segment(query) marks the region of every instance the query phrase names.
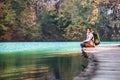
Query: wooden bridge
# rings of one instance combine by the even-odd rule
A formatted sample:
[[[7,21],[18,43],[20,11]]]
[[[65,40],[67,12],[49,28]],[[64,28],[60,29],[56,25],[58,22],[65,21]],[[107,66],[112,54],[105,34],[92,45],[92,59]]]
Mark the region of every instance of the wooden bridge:
[[[79,75],[73,78],[75,79],[72,80],[120,80],[120,45],[103,45],[99,46],[95,48],[87,48],[83,50],[87,53],[89,61],[88,67]]]

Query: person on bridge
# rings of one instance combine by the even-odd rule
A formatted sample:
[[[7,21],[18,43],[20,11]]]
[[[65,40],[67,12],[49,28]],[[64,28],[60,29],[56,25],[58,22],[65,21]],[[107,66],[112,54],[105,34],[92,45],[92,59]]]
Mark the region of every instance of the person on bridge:
[[[95,47],[94,39],[93,32],[91,28],[87,28],[87,36],[86,40],[85,40],[81,42],[81,46],[82,48],[87,47]]]

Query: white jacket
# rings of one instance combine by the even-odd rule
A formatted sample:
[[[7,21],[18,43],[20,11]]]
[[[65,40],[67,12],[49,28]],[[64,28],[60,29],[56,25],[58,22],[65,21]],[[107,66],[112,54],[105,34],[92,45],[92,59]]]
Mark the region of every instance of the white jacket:
[[[92,32],[88,33],[87,32],[87,36],[86,40],[82,41],[84,42],[88,42],[92,45],[95,45],[93,41],[94,41],[94,37],[92,33]]]

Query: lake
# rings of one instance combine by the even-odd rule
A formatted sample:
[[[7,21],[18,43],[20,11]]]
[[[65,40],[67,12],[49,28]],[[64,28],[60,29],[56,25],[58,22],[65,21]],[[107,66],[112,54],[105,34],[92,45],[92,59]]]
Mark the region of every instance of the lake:
[[[81,58],[81,53],[80,42],[1,42],[0,45],[0,80],[37,80],[72,80],[74,76],[78,75],[83,70],[83,66],[87,66],[88,60],[82,57]],[[103,42],[100,44],[106,44],[104,45],[111,44],[120,44],[120,42]]]

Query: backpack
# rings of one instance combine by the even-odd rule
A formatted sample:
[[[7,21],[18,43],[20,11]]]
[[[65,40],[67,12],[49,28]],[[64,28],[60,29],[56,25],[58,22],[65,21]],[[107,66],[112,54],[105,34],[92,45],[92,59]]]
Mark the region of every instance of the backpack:
[[[100,43],[100,38],[98,32],[93,32],[94,39],[93,43],[94,41],[95,45],[99,45]]]

